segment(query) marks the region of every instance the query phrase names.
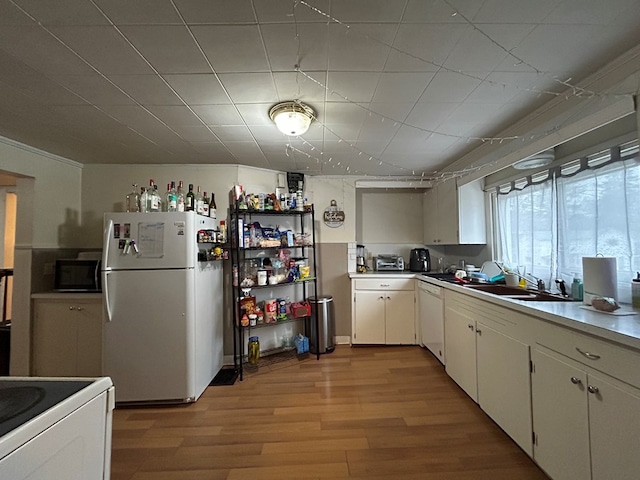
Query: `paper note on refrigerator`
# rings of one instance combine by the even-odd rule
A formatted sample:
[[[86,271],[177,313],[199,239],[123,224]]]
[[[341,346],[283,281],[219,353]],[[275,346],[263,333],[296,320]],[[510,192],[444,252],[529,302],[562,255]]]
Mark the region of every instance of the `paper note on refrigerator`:
[[[138,256],[142,257],[149,257],[158,258],[163,256],[164,240],[164,223],[159,222],[155,223],[138,223],[138,241],[137,243],[139,250]]]

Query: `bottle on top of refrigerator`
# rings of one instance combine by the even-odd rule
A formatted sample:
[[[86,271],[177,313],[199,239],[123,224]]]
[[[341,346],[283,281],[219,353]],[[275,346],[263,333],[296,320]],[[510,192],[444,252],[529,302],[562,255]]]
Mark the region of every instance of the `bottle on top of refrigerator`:
[[[206,190],[203,194],[202,207],[202,215],[208,217],[209,215],[209,198],[207,197],[207,193]]]
[[[209,211],[209,217],[215,219],[217,218],[217,212],[215,200],[215,194],[211,193],[211,198],[209,204],[209,208],[208,213]]]
[[[166,210],[169,212],[178,212],[178,207],[177,194],[174,180],[168,185],[166,196]]]
[[[188,188],[188,192],[185,197],[185,211],[193,211],[195,208],[195,196],[193,192],[193,184],[189,184]]]
[[[154,184],[152,190],[150,198],[150,205],[149,212],[158,212],[162,211],[162,200],[158,191],[157,185]]]
[[[126,199],[125,206],[127,212],[140,212],[140,196],[138,192],[138,185],[133,183],[132,187],[132,191],[126,195]]]
[[[194,202],[195,200],[194,206],[196,213],[202,215],[203,213],[203,199],[202,194],[200,188],[200,186],[197,186],[197,191],[195,195]]]
[[[185,210],[185,197],[183,189],[183,181],[179,181],[179,183],[176,191],[176,195],[177,211],[180,212],[184,212]]]
[[[140,207],[140,212],[145,213],[149,212],[148,211],[148,199],[149,193],[146,187],[141,187],[141,191],[139,203]]]

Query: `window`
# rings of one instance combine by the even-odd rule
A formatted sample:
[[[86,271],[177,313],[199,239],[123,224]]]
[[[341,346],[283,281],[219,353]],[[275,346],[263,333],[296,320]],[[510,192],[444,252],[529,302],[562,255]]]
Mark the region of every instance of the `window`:
[[[546,179],[537,183],[533,177],[498,188],[494,203],[496,212],[496,258],[509,266],[525,266],[528,272],[552,286],[556,279],[562,279],[569,283],[575,273],[582,275],[582,256],[600,255],[617,257],[618,283],[618,301],[630,303],[630,282],[640,268],[640,164],[637,141],[607,151],[573,161],[549,171]]]

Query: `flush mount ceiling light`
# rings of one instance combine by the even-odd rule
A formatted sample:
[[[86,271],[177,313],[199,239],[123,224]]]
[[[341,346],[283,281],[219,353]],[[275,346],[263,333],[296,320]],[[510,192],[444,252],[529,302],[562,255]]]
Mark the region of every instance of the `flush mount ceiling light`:
[[[284,134],[290,136],[298,136],[304,134],[308,129],[312,120],[315,118],[315,113],[311,107],[300,102],[292,101],[287,101],[275,105],[269,110],[269,115],[276,125],[279,130]]]
[[[533,169],[546,166],[553,162],[555,158],[553,149],[544,151],[526,158],[518,161],[513,164],[513,168],[520,170]]]

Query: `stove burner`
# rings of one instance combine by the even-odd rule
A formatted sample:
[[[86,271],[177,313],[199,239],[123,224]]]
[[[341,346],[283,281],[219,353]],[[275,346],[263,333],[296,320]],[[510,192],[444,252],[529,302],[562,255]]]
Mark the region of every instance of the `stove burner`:
[[[12,387],[0,389],[0,424],[23,413],[39,403],[45,396],[45,391],[43,387],[29,386],[22,386],[18,387]]]

